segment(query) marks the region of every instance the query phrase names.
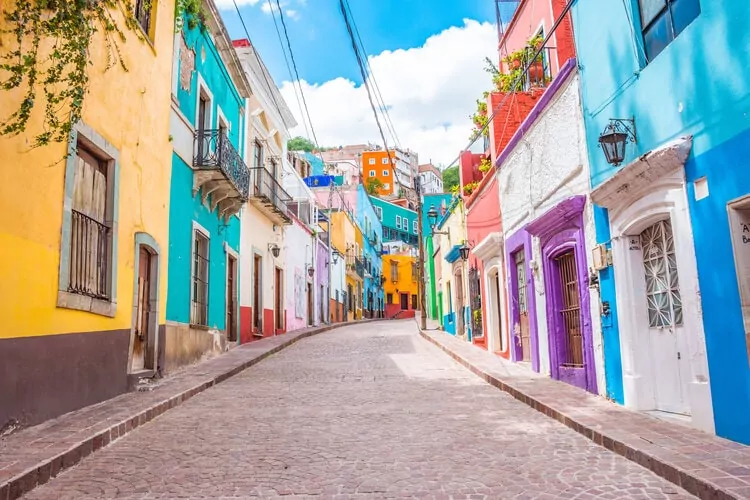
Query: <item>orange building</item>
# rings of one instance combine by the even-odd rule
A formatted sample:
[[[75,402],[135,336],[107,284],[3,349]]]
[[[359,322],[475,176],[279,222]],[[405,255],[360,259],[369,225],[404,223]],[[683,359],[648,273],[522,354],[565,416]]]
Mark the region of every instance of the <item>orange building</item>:
[[[361,157],[362,176],[365,186],[369,192],[381,196],[388,196],[398,193],[398,182],[395,176],[395,168],[396,158],[393,151],[389,152],[385,150],[363,151]],[[369,188],[370,184],[379,181],[380,185],[374,191]]]
[[[387,318],[392,318],[398,315],[399,318],[413,317],[418,309],[418,278],[417,261],[415,257],[408,255],[383,255],[383,275],[386,279],[384,283],[384,292],[386,296],[386,303],[385,310]]]

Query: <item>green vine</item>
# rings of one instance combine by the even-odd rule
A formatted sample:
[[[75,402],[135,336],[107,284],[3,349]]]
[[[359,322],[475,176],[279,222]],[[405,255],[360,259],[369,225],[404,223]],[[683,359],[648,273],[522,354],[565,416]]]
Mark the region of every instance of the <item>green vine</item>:
[[[190,30],[200,27],[202,31],[205,31],[205,14],[202,7],[202,0],[176,0],[175,5],[175,31],[176,33],[180,32],[186,23],[188,28]]]
[[[3,12],[6,26],[0,34],[10,34],[14,42],[13,49],[0,52],[0,89],[8,91],[19,90],[23,91],[18,108],[7,116],[0,116],[0,135],[15,136],[25,131],[33,111],[44,102],[44,112],[41,131],[34,136],[32,147],[44,146],[52,142],[67,141],[73,124],[81,119],[83,106],[89,87],[89,66],[93,65],[91,58],[91,45],[96,33],[103,32],[106,57],[105,71],[118,64],[124,72],[128,71],[118,44],[126,42],[126,31],[132,31],[141,41],[145,38],[130,0],[15,0],[14,7]],[[191,29],[203,22],[200,0],[178,0],[175,15],[175,29],[182,29],[183,18]],[[151,12],[152,0],[144,0],[143,9]],[[124,25],[115,18],[118,11],[124,18]]]

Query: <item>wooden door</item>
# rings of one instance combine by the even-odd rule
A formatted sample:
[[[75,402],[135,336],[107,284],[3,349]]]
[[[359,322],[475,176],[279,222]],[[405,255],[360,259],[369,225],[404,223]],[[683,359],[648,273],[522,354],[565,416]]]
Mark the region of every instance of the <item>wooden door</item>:
[[[517,340],[521,346],[521,361],[530,361],[531,357],[530,334],[529,316],[527,296],[527,279],[524,250],[520,250],[514,254],[514,258],[516,266],[516,272],[518,288],[517,293],[517,301],[519,313],[519,331]]]
[[[282,270],[276,267],[275,272],[275,303],[274,307],[275,315],[275,330],[283,330],[284,326],[283,313],[283,289]]]
[[[139,246],[139,261],[137,281],[137,298],[135,326],[132,360],[131,366],[133,371],[141,370],[145,369],[147,365],[146,360],[148,350],[150,315],[151,315],[150,306],[151,299],[150,294],[151,254],[145,247]]]
[[[408,310],[409,304],[409,297],[407,293],[401,293],[400,296],[400,309],[403,310]]]
[[[313,285],[309,283],[307,285],[307,320],[308,326],[313,326]]]
[[[236,283],[237,279],[237,260],[229,254],[227,262],[227,287],[226,328],[228,341],[233,342],[237,341],[237,295],[236,291],[237,287]]]
[[[253,285],[253,329],[255,333],[262,334],[262,326],[261,322],[262,316],[262,291],[261,287],[262,271],[262,258],[257,255],[254,256]]]

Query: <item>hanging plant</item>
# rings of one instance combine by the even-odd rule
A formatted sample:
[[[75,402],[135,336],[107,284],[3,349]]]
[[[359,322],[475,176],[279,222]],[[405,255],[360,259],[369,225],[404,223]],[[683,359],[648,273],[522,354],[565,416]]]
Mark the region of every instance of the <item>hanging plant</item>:
[[[467,196],[471,195],[478,186],[480,182],[474,181],[473,182],[465,184],[463,188],[463,194]]]
[[[483,173],[485,173],[489,171],[492,167],[492,163],[490,159],[488,158],[483,158],[480,163],[478,167],[479,171]]]
[[[17,109],[8,115],[0,116],[0,135],[15,136],[25,131],[32,113],[41,102],[45,103],[41,131],[34,136],[32,147],[44,146],[52,142],[67,141],[73,124],[81,119],[83,106],[89,85],[89,68],[93,63],[90,58],[92,42],[96,33],[103,33],[106,58],[105,72],[117,64],[123,71],[128,72],[118,44],[126,42],[126,32],[131,31],[143,42],[145,37],[136,17],[133,3],[129,0],[16,0],[12,8],[3,12],[7,27],[4,32],[12,34],[15,43],[13,48],[0,54],[0,89],[8,91],[25,89]],[[177,0],[175,28],[181,30],[184,18],[190,28],[202,22],[200,0]],[[151,10],[152,0],[143,0],[142,8],[147,12]],[[117,11],[124,16],[124,24],[115,19]]]

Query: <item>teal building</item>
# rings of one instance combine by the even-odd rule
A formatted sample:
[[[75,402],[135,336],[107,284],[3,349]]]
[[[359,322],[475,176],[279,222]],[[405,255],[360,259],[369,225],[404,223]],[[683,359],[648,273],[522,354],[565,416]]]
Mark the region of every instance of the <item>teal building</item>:
[[[167,371],[223,350],[238,339],[239,321],[238,317],[240,226],[238,214],[249,195],[250,178],[245,159],[246,100],[251,94],[250,87],[227,33],[215,10],[205,6],[206,17],[201,26],[188,27],[187,22],[175,37],[170,138],[173,145],[173,160],[170,191],[168,281],[165,339],[161,368]]]

